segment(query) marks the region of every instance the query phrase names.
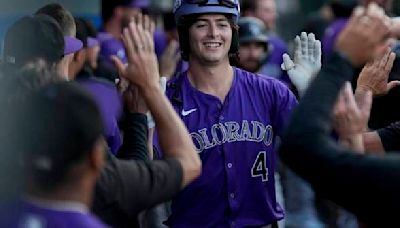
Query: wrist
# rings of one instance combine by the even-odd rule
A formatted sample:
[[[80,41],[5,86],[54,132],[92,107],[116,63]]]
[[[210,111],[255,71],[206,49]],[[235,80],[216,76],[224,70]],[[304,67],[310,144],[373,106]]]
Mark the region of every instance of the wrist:
[[[367,85],[357,85],[357,87],[355,91],[356,94],[364,94],[370,91],[371,91],[371,87]]]

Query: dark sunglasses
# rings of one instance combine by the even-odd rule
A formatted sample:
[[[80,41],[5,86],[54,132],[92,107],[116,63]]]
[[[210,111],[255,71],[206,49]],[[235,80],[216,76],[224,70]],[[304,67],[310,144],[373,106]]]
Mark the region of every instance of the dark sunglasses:
[[[219,4],[220,5],[225,6],[229,8],[236,8],[237,6],[237,5],[234,0],[218,0]],[[191,4],[208,5],[216,5],[214,4],[207,4],[208,2],[208,0],[184,0],[186,3]]]

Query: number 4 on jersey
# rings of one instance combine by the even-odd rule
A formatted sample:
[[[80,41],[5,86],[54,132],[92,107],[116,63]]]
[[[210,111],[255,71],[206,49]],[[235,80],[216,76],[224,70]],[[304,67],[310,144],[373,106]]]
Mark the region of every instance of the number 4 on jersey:
[[[260,176],[262,177],[262,181],[268,181],[268,171],[266,157],[266,152],[264,151],[260,151],[262,152],[259,152],[251,170],[251,173],[252,177],[256,177]]]

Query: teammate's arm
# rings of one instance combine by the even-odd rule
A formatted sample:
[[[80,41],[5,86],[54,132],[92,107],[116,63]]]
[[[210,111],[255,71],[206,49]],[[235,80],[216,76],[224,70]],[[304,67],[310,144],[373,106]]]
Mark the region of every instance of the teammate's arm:
[[[117,64],[123,76],[138,87],[145,101],[155,120],[159,137],[160,145],[166,157],[172,157],[178,160],[182,166],[183,170],[183,176],[182,187],[184,187],[200,175],[201,169],[201,162],[188,132],[184,124],[177,115],[159,85],[159,76],[157,59],[154,50],[153,34],[154,30],[154,22],[149,22],[149,19],[134,21],[128,27],[124,29],[122,38],[128,57],[128,65],[125,69],[121,63]]]

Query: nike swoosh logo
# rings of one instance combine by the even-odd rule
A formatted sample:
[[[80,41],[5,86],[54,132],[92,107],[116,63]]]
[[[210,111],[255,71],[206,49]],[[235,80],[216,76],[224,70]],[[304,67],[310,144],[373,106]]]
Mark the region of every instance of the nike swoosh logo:
[[[198,109],[191,109],[187,111],[186,111],[182,109],[182,113],[181,111],[182,116],[186,116],[196,111]]]

